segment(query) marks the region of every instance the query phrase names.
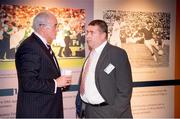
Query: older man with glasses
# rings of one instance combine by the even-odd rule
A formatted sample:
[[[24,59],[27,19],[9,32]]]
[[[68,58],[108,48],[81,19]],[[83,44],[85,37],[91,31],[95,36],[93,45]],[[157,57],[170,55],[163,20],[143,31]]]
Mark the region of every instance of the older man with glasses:
[[[56,36],[57,30],[57,20],[55,16],[51,12],[47,11],[42,11],[36,15],[33,21],[33,26],[34,32],[27,39],[23,41],[17,50],[15,59],[18,78],[18,89],[17,108],[16,117],[19,118],[64,118],[63,112],[63,108],[62,91],[63,87],[65,87],[71,84],[71,77],[67,76],[62,76],[57,60],[50,46],[53,40]]]

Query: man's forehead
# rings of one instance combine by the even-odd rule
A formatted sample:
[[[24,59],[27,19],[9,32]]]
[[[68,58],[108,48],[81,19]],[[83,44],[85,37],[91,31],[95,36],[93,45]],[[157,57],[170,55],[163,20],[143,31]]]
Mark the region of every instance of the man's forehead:
[[[88,30],[99,30],[99,26],[96,25],[92,26],[94,25],[89,25],[88,28]]]

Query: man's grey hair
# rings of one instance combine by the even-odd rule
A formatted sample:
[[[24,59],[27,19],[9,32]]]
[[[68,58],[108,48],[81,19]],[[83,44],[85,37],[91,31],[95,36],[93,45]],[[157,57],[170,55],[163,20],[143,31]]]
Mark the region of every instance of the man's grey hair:
[[[38,28],[42,25],[48,25],[48,20],[53,17],[55,17],[51,12],[47,11],[43,11],[39,13],[34,17],[33,22],[32,28],[36,31],[38,31]]]

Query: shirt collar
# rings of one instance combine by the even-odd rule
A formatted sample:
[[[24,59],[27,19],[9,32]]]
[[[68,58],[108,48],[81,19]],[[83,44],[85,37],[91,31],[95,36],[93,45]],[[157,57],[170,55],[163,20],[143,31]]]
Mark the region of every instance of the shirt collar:
[[[107,43],[107,41],[104,41],[101,45],[96,48],[95,47],[95,52],[100,53],[101,53],[103,49]]]
[[[40,39],[45,45],[47,48],[47,44],[48,44],[46,39],[44,38],[38,33],[34,31],[34,34],[38,36]]]

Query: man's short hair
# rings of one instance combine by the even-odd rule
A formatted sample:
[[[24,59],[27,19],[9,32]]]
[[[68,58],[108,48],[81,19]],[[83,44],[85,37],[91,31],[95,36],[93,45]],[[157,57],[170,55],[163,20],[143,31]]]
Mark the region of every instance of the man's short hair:
[[[92,21],[87,25],[97,26],[95,25],[99,26],[103,33],[104,31],[106,33],[106,37],[108,37],[108,27],[105,21],[97,19],[98,20],[94,20]]]
[[[32,28],[36,31],[38,30],[39,26],[43,24],[43,25],[47,25],[48,24],[48,20],[52,17],[55,17],[52,13],[46,10],[47,11],[42,11],[40,12],[34,17],[33,22]]]

